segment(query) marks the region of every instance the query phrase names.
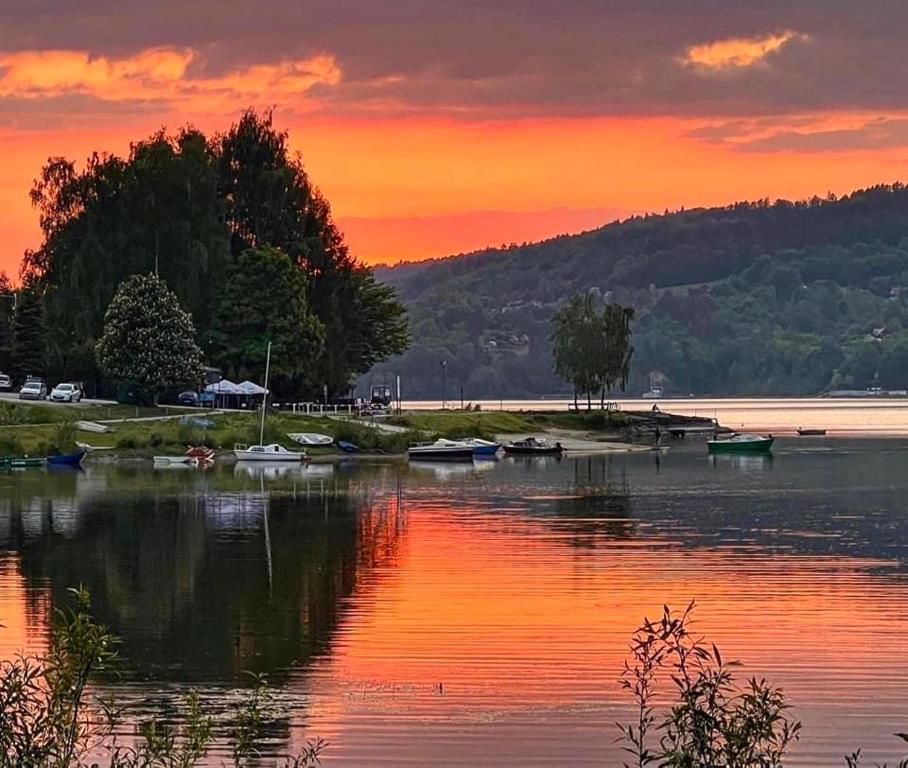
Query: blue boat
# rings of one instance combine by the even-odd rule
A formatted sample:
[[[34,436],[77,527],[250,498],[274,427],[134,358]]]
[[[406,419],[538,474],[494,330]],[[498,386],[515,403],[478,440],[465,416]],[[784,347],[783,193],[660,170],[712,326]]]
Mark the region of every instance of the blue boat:
[[[83,460],[86,453],[85,449],[84,450],[64,454],[60,453],[47,457],[47,462],[49,465],[62,466],[81,466]]]
[[[343,440],[337,440],[336,444],[339,449],[346,453],[358,453],[360,450],[360,448],[354,444]]]
[[[460,441],[472,445],[474,456],[483,456],[487,457],[496,455],[501,447],[500,443],[492,442],[477,438],[464,438]]]

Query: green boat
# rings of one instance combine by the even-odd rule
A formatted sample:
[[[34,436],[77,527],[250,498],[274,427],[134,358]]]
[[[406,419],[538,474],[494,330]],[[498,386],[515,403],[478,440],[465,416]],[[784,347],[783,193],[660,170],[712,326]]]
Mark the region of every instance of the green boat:
[[[707,442],[709,453],[716,454],[739,453],[769,453],[775,439],[771,435],[767,436],[748,434],[734,434],[730,438],[710,440]]]
[[[42,467],[45,463],[44,457],[25,457],[0,457],[0,470],[5,469],[14,469],[34,467]]]

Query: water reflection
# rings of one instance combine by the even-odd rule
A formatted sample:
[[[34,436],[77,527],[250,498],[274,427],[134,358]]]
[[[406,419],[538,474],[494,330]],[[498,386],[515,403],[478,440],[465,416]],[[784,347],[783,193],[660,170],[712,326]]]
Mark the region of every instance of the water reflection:
[[[555,459],[544,457],[439,467],[398,462],[310,467],[232,467],[204,473],[158,473],[142,467],[99,469],[77,474],[0,474],[0,642],[0,652],[46,634],[48,617],[68,586],[84,582],[92,591],[101,617],[122,636],[129,671],[119,691],[156,702],[187,681],[215,700],[248,669],[267,672],[290,706],[281,736],[291,741],[317,735],[331,741],[331,765],[618,764],[621,757],[608,724],[629,714],[615,684],[630,633],[643,615],[698,599],[698,629],[747,662],[746,674],[768,675],[786,687],[806,728],[792,764],[827,765],[860,744],[892,745],[870,760],[893,759],[908,689],[908,667],[902,651],[908,620],[897,608],[907,595],[906,445],[862,443],[790,447],[782,441],[773,460],[710,460],[698,444],[653,454]]]

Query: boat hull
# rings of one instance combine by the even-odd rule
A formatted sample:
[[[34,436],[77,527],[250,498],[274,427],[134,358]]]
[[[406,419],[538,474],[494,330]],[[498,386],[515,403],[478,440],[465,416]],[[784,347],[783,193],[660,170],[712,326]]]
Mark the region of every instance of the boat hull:
[[[563,454],[563,447],[548,446],[544,447],[536,446],[503,445],[503,449],[506,455],[531,456],[559,456]]]
[[[305,459],[305,454],[291,452],[283,453],[265,453],[240,450],[235,450],[234,453],[237,460],[247,462],[264,462],[273,463],[277,462],[284,463],[300,463]]]
[[[85,450],[67,454],[57,454],[47,457],[47,461],[48,465],[57,466],[81,466],[83,460],[86,454]]]
[[[471,445],[466,447],[448,448],[412,448],[408,450],[409,459],[423,461],[471,461],[474,454],[474,449]]]
[[[708,447],[709,453],[714,454],[746,453],[750,454],[769,453],[774,442],[774,438],[768,437],[763,439],[745,441],[725,440],[712,440],[708,441]]]
[[[40,457],[0,457],[0,469],[12,469],[38,467],[45,465],[45,459]]]
[[[492,444],[490,445],[474,445],[473,448],[474,455],[479,456],[492,456],[496,455],[501,446],[500,444]]]

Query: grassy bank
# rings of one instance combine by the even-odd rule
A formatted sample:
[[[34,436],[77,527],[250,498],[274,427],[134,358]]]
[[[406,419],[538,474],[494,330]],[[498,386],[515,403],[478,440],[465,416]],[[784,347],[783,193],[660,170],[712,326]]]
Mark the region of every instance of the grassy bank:
[[[211,413],[206,411],[97,405],[67,406],[0,401],[0,455],[48,455],[55,452],[71,450],[76,440],[109,450],[103,455],[129,458],[182,452],[187,445],[206,445],[227,452],[237,443],[258,443],[260,418],[257,413]],[[491,439],[500,434],[535,434],[551,429],[564,429],[613,435],[620,434],[627,424],[624,414],[595,411],[590,413],[478,411],[417,411],[392,417],[384,422],[405,431],[387,431],[365,422],[345,419],[273,413],[266,419],[265,442],[294,446],[286,434],[294,432],[316,432],[353,443],[368,453],[404,453],[410,443],[437,437],[477,437]],[[77,431],[73,423],[77,420],[109,421],[136,418],[154,419],[110,423],[112,431],[104,434]],[[208,428],[183,420],[176,414],[205,418],[213,423]],[[307,449],[314,455],[335,453],[335,447]]]
[[[78,418],[105,421],[106,413],[99,406],[97,411],[56,408],[59,416],[52,409],[39,406],[12,404],[5,424],[0,424],[0,455],[44,455],[71,449],[76,440],[88,443],[95,447],[109,449],[104,455],[129,458],[183,452],[187,445],[206,445],[218,450],[231,450],[236,443],[254,444],[259,441],[260,420],[257,413],[211,413],[203,411],[191,411],[186,415],[207,419],[213,423],[208,428],[184,422],[179,417],[142,421],[125,421],[110,424],[112,431],[107,433],[94,433],[76,430],[73,421]],[[385,433],[365,425],[338,419],[309,417],[275,413],[266,419],[265,443],[276,442],[289,447],[296,445],[286,435],[293,432],[317,432],[354,443],[365,451],[402,453],[408,444],[425,437],[417,433]],[[307,448],[312,455],[334,453],[335,448]],[[165,416],[165,409],[146,409],[141,416]],[[47,421],[35,421],[43,416]]]
[[[627,418],[620,412],[593,411],[576,413],[571,412],[445,411],[421,411],[405,413],[391,418],[389,423],[449,438],[468,436],[490,439],[497,434],[530,434],[548,429],[565,429],[613,434],[624,430],[627,424]]]

